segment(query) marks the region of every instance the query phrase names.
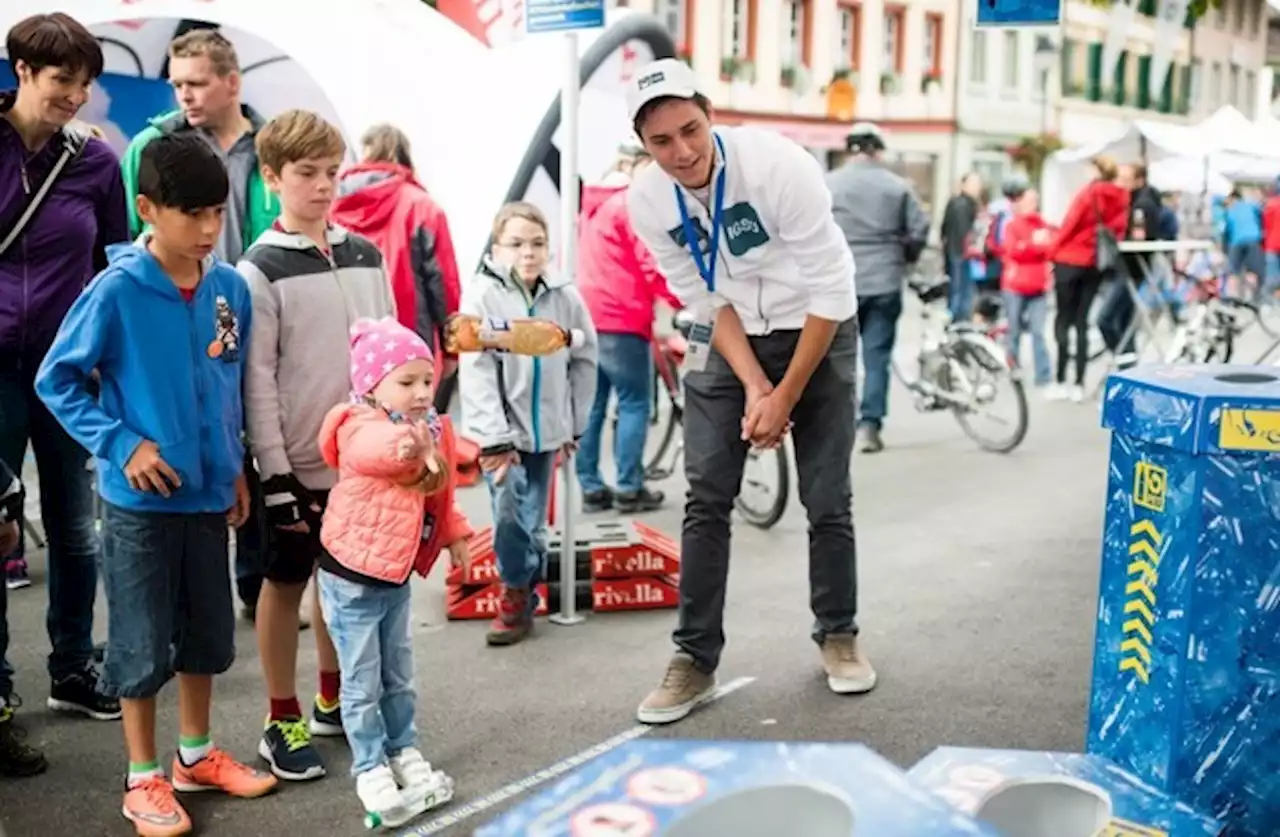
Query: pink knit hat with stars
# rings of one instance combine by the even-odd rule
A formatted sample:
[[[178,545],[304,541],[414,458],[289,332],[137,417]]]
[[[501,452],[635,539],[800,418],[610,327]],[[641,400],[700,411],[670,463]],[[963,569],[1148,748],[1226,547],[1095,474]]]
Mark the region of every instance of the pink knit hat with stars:
[[[350,371],[352,394],[359,398],[365,397],[390,373],[404,364],[419,359],[431,361],[433,357],[428,346],[421,337],[392,318],[378,320],[359,318],[350,329],[351,365]]]

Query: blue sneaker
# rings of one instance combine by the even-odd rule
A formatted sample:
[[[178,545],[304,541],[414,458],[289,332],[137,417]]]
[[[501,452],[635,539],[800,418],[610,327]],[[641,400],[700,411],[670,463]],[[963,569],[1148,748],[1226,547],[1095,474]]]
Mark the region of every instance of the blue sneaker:
[[[342,721],[341,704],[335,704],[331,710],[327,711],[323,709],[320,699],[317,695],[313,708],[313,712],[309,727],[310,732],[313,736],[322,737],[341,737],[345,735]]]
[[[268,763],[273,774],[286,781],[305,781],[317,779],[326,775],[325,767],[318,753],[312,745],[307,723],[301,719],[269,720],[258,748],[259,755]]]

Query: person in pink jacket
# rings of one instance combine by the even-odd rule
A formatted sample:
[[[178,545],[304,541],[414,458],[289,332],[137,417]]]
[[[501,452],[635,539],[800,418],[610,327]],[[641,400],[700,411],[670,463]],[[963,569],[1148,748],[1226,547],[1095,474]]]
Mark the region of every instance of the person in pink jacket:
[[[650,253],[638,239],[628,217],[626,187],[595,186],[584,189],[584,212],[580,223],[577,284],[598,334],[598,383],[590,416],[576,459],[577,473],[583,492],[584,512],[596,512],[615,507],[624,514],[657,509],[665,496],[644,486],[644,445],[650,417],[651,396],[654,374],[651,351],[655,302],[661,300],[677,310],[683,305],[669,290]],[[618,418],[614,441],[614,456],[617,472],[616,489],[608,488],[600,474],[599,459],[601,438],[611,392],[617,392]],[[652,159],[641,151],[632,166],[632,178]]]
[[[468,539],[473,530],[454,503],[456,442],[448,417],[439,417],[433,408],[434,368],[432,353],[420,335],[390,318],[376,321],[362,318],[351,328],[351,403],[334,407],[326,416],[318,439],[325,461],[340,474],[323,516],[318,579],[321,607],[339,658],[344,729],[352,751],[357,794],[366,810],[385,819],[403,809],[402,800],[410,792],[423,800],[423,809],[439,806],[453,797],[453,779],[432,767],[417,748],[409,580],[414,572],[426,577],[441,552],[447,549],[456,567],[469,561]]]

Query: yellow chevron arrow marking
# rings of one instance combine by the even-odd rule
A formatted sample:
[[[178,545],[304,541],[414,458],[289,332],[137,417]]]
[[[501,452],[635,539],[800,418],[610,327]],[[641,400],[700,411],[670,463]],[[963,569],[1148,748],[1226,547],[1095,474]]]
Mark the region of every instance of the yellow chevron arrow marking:
[[[1127,820],[1113,819],[1105,832],[1105,837],[1168,837],[1167,832],[1156,829],[1138,825]]]
[[[1149,541],[1143,540],[1131,542],[1128,552],[1130,556],[1143,555],[1154,564],[1158,565],[1160,561],[1160,555]]]
[[[1145,684],[1149,682],[1149,675],[1147,669],[1140,660],[1135,657],[1128,657],[1121,660],[1120,667],[1121,671],[1129,670],[1134,672],[1137,677]]]
[[[1151,656],[1150,652],[1144,644],[1138,639],[1134,638],[1130,638],[1121,643],[1121,652],[1134,652],[1141,657],[1145,665],[1150,665],[1151,661]]]
[[[1125,589],[1126,596],[1131,596],[1137,594],[1141,594],[1151,606],[1156,604],[1156,598],[1152,590],[1142,580],[1130,582]]]
[[[1148,561],[1139,559],[1131,562],[1128,566],[1127,573],[1130,576],[1141,574],[1143,580],[1152,587],[1155,587],[1158,581],[1158,574],[1155,567]]]
[[[1154,641],[1151,633],[1143,622],[1139,619],[1131,619],[1124,622],[1122,629],[1123,633],[1127,634],[1132,633],[1137,633],[1144,639],[1145,643],[1150,644]]]
[[[1135,613],[1147,620],[1147,625],[1154,625],[1156,622],[1156,616],[1142,599],[1132,599],[1124,603],[1124,613]]]
[[[1158,546],[1162,545],[1163,540],[1163,536],[1156,528],[1154,524],[1151,520],[1141,520],[1131,525],[1130,532],[1132,536],[1143,534],[1147,535]]]

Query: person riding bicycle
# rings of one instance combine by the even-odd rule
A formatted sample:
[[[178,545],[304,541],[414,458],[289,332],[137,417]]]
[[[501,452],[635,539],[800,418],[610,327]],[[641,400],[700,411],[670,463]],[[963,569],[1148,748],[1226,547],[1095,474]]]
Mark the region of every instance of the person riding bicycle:
[[[887,146],[882,130],[872,122],[855,123],[845,143],[850,156],[845,164],[827,175],[827,185],[831,192],[833,216],[851,250],[858,268],[857,297],[866,381],[860,409],[858,430],[862,452],[879,452],[884,447],[880,432],[887,412],[891,357],[896,340],[897,323],[903,310],[902,291],[906,275],[926,245],[930,224],[909,181],[887,168],[880,159]]]
[[[841,695],[872,690],[877,676],[858,645],[856,614],[856,559],[850,470],[854,438],[857,336],[854,260],[832,215],[832,201],[819,164],[804,148],[775,132],[750,126],[713,128],[711,104],[692,69],[677,59],[662,59],[639,70],[628,86],[626,100],[631,123],[655,162],[635,176],[628,192],[629,218],[677,297],[697,313],[686,356],[684,429],[688,491],[680,552],[688,557],[680,576],[679,624],[672,638],[677,648],[658,687],[638,706],[637,717],[643,724],[678,721],[716,694],[715,674],[725,642],[723,620],[730,550],[730,514],[740,489],[749,446],[775,448],[791,430],[809,526],[812,638],[819,644],[829,687]]]

